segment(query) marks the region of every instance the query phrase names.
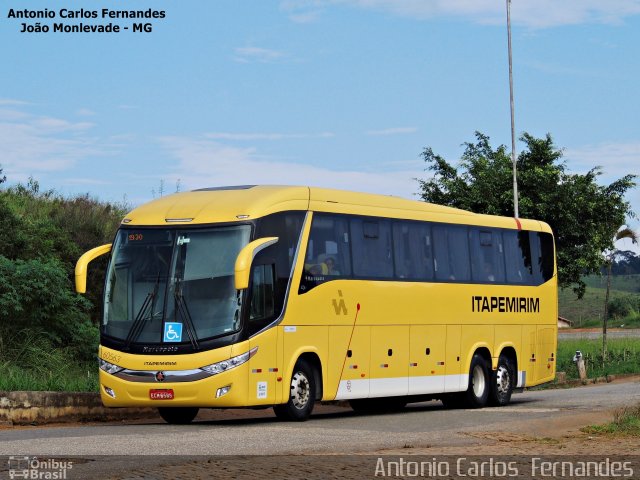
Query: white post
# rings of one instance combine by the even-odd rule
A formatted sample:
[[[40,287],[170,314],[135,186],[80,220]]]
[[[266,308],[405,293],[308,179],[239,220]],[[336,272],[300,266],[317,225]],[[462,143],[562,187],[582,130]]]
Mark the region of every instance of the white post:
[[[512,152],[511,152],[513,171],[513,189],[514,217],[519,218],[518,199],[517,179],[516,166],[516,154],[515,131],[514,97],[513,90],[512,58],[511,26],[510,15],[510,10],[511,0],[506,0],[507,14],[508,45],[509,75],[510,96],[511,128]]]

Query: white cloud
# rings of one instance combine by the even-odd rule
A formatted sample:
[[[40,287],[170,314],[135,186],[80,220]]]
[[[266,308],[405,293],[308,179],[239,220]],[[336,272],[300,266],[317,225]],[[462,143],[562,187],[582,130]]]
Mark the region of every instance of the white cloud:
[[[29,105],[29,102],[27,102],[19,100],[14,99],[0,98],[0,106],[20,106]]]
[[[310,133],[312,134],[302,133],[298,134],[282,133],[261,133],[263,132],[245,133],[217,132],[205,134],[205,137],[210,139],[217,140],[244,141],[267,140],[280,140],[289,139],[312,138],[330,138],[336,136],[330,132]]]
[[[249,63],[253,62],[266,63],[271,63],[281,59],[286,55],[282,52],[269,49],[254,47],[239,47],[234,49],[235,56],[234,60],[241,63]]]
[[[365,132],[367,135],[376,136],[384,136],[402,134],[415,133],[418,129],[415,127],[393,127],[395,128],[390,128],[378,130],[373,130]]]
[[[419,185],[412,179],[421,174],[421,170],[358,171],[353,169],[333,169],[329,167],[297,163],[264,156],[254,147],[237,148],[207,138],[175,137],[164,137],[159,140],[169,154],[178,161],[175,170],[168,180],[173,181],[179,178],[185,189],[191,189],[219,185],[255,184],[308,185],[394,195],[409,198],[417,191]]]
[[[81,116],[93,116],[97,114],[93,111],[87,108],[81,108],[76,111],[76,115]]]
[[[0,150],[2,154],[0,160],[5,171],[14,181],[39,172],[48,172],[65,170],[73,166],[77,162],[90,156],[103,155],[108,148],[100,144],[99,140],[89,135],[89,131],[94,125],[87,122],[72,122],[65,119],[27,113],[16,109],[12,110],[0,109]]]
[[[617,178],[630,173],[638,173],[638,165],[640,165],[640,142],[610,143],[591,145],[573,148],[567,148],[564,152],[564,157],[573,171],[585,172],[596,166],[601,166],[603,171],[603,177],[607,179]]]
[[[481,24],[503,24],[506,19],[506,3],[500,0],[294,0],[281,1],[281,8],[301,16],[305,11],[314,12],[326,7],[341,5],[389,12],[393,14],[419,19],[425,19],[444,16],[449,17],[461,17]],[[622,22],[625,17],[640,14],[640,0],[561,0],[520,0],[512,2],[511,10],[513,24],[536,28],[541,28],[588,23],[600,23],[613,24]]]

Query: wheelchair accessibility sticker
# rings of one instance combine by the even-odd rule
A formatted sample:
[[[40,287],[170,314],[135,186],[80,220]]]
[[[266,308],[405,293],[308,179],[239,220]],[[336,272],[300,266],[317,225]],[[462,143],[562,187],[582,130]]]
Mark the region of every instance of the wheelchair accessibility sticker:
[[[165,323],[163,342],[181,342],[182,332],[182,323],[170,322]]]

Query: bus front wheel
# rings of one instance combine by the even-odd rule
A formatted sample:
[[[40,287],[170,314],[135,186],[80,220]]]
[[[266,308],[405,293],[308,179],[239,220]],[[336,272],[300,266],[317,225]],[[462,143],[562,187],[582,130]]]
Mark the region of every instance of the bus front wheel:
[[[196,416],[199,410],[199,407],[160,407],[158,410],[160,415],[167,423],[172,424],[187,424],[191,423]]]
[[[315,376],[312,368],[306,360],[300,358],[294,367],[290,383],[290,394],[287,403],[274,406],[274,411],[277,417],[285,420],[300,421],[307,420],[311,414],[314,406],[316,394]]]

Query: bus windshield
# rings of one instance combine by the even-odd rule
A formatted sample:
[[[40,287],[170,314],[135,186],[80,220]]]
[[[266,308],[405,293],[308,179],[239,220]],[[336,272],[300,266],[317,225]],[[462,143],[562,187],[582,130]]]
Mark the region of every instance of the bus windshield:
[[[249,225],[190,230],[164,229],[121,229],[115,238],[105,290],[102,334],[122,340],[127,344],[190,343],[196,348],[199,340],[233,333],[240,328],[241,310],[240,296],[234,285],[234,263],[239,252],[249,241],[251,230]]]

